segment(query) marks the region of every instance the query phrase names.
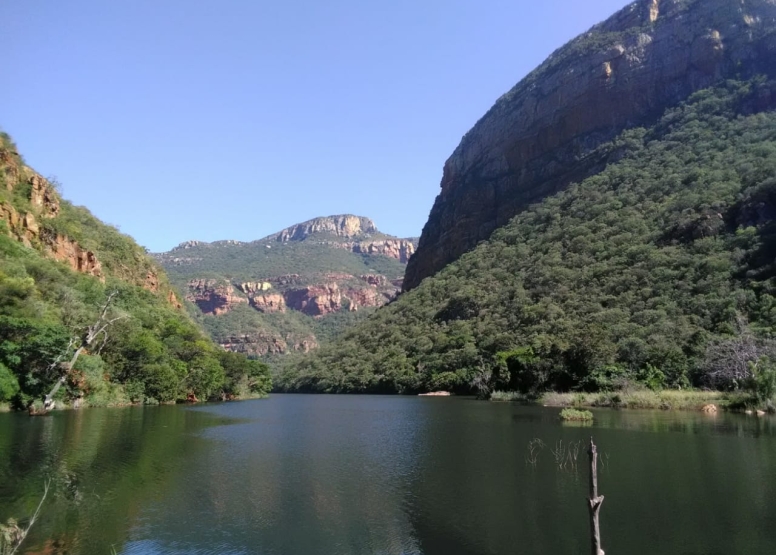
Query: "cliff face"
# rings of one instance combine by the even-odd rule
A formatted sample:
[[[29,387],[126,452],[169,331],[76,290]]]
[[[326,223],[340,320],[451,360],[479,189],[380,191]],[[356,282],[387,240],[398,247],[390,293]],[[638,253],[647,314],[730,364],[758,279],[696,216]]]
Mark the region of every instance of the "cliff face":
[[[731,76],[746,77],[760,73],[776,76],[776,0],[638,0],[552,54],[544,63],[503,96],[466,135],[444,166],[441,188],[422,233],[416,254],[409,261],[403,287],[407,291],[470,249],[531,204],[603,169],[608,161],[595,151],[625,128],[653,123],[666,109],[688,97],[691,93]]]
[[[190,281],[188,285],[188,291],[186,295],[186,299],[196,304],[203,313],[216,315],[223,314],[231,310],[237,304],[244,304],[248,302],[246,299],[235,294],[235,289],[229,282],[212,279],[208,280],[201,279]]]
[[[50,257],[65,263],[73,270],[104,280],[102,266],[95,253],[82,247],[78,242],[62,234],[51,232],[41,226],[41,222],[55,218],[60,214],[61,205],[58,195],[49,182],[24,164],[18,154],[4,145],[0,150],[0,171],[4,175],[5,189],[12,196],[7,200],[0,202],[0,219],[5,220],[7,233],[28,247],[37,246]],[[21,209],[15,208],[13,201],[14,197]]]
[[[272,237],[279,242],[296,241],[301,241],[314,234],[324,233],[346,238],[359,236],[365,234],[377,232],[377,228],[371,219],[352,215],[339,215],[317,218],[289,227]]]
[[[177,309],[182,307],[161,269],[128,237],[122,236],[114,229],[101,223],[82,207],[76,207],[61,198],[52,184],[24,163],[10,139],[4,136],[0,138],[0,231],[47,257],[66,264],[71,270],[92,276],[104,282],[107,276],[113,276],[162,296],[171,305]],[[114,246],[117,240],[128,248],[120,256],[106,247],[102,240],[109,235]],[[127,259],[122,259],[129,250],[133,255]],[[74,238],[71,233],[79,234],[83,237]]]
[[[388,281],[385,276],[374,274],[363,275],[358,278],[348,274],[327,274],[325,278],[331,281],[302,287],[294,287],[278,291],[271,291],[271,282],[244,283],[233,286],[228,280],[208,279],[196,279],[188,281],[185,299],[197,305],[203,313],[218,316],[234,310],[237,306],[247,304],[262,314],[284,313],[289,309],[314,317],[321,317],[344,310],[356,311],[361,307],[376,307],[384,305],[398,292],[398,287]],[[358,281],[366,282],[366,284],[357,285]],[[284,283],[288,284],[289,280],[283,279]]]

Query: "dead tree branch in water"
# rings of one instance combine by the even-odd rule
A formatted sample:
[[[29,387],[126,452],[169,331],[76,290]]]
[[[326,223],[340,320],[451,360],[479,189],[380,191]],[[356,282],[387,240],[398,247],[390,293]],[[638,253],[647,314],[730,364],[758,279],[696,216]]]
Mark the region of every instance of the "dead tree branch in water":
[[[597,465],[598,458],[597,449],[591,436],[588,453],[590,462],[590,486],[588,504],[590,517],[591,539],[591,551],[592,555],[604,555],[604,551],[601,548],[601,542],[599,516],[600,509],[605,496],[598,496]]]

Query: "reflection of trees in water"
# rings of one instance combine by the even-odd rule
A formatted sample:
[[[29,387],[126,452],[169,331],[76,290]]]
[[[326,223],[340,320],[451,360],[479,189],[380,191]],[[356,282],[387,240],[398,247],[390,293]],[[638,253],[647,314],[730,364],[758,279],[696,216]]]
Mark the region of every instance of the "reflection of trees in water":
[[[0,505],[0,519],[31,514],[40,498],[41,485],[46,477],[51,478],[51,491],[42,509],[41,516],[20,551],[24,553],[109,552],[113,545],[117,550],[125,543],[131,525],[148,499],[163,495],[177,469],[178,456],[196,447],[199,440],[185,433],[208,425],[212,417],[176,407],[96,409],[62,412],[39,418],[28,418],[17,415],[0,415]]]
[[[222,550],[292,554],[334,552],[342,554],[382,553],[386,555],[418,553],[405,507],[408,496],[406,474],[414,472],[416,455],[423,446],[415,444],[416,424],[410,415],[386,407],[405,401],[398,398],[291,397],[281,396],[261,406],[262,412],[255,422],[227,428],[228,437],[219,437],[219,448],[209,450],[185,471],[192,489],[178,489],[158,510],[171,517],[154,535],[164,546],[183,541],[184,550],[207,545],[219,545]],[[190,523],[204,521],[209,515],[212,524],[207,531],[193,531]],[[191,502],[192,497],[198,500],[196,509]]]

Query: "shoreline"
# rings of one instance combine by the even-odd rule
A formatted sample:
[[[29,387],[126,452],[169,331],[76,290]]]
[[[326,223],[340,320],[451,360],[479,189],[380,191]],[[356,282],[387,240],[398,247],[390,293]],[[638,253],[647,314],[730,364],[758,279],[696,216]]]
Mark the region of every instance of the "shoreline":
[[[241,396],[226,400],[216,399],[193,402],[179,401],[148,403],[138,403],[124,402],[101,404],[94,404],[84,403],[77,405],[60,401],[55,401],[53,408],[49,410],[46,414],[64,411],[77,411],[85,409],[104,408],[108,408],[112,409],[117,408],[140,407],[168,406],[181,405],[196,406],[208,403],[227,403],[269,398],[270,394],[258,395]],[[26,413],[28,409],[15,410],[9,403],[0,403],[0,414],[5,413],[17,413],[21,414]]]
[[[581,392],[569,393],[547,392],[537,397],[532,397],[516,392],[494,391],[488,401],[493,402],[515,402],[561,408],[602,408],[625,409],[697,411],[709,412],[724,411],[745,413],[764,412],[762,403],[758,403],[752,395],[744,392],[729,392],[694,390],[670,390],[654,391],[645,389],[613,392],[585,393]]]

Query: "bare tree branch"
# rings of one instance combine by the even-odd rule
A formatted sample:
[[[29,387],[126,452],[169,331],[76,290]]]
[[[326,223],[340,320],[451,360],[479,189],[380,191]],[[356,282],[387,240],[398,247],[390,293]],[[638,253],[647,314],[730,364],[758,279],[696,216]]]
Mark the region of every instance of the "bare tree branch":
[[[65,351],[56,358],[49,367],[50,371],[61,367],[61,375],[44,399],[43,411],[47,411],[53,408],[53,398],[60,388],[66,381],[78,358],[86,349],[92,345],[97,337],[101,335],[105,336],[100,351],[108,339],[107,329],[116,322],[127,317],[127,315],[121,314],[112,318],[108,318],[109,310],[119,291],[114,290],[108,296],[101,308],[99,318],[87,328],[81,335],[72,337]],[[70,362],[65,364],[61,361],[70,354]]]
[[[22,529],[17,526],[15,522],[9,521],[10,526],[7,528],[12,529],[13,534],[9,538],[5,539],[8,543],[0,546],[0,552],[4,555],[14,555],[27,536],[30,530],[36,521],[40,513],[41,509],[49,491],[51,479],[44,481],[44,493],[34,513],[30,519],[26,528]]]

